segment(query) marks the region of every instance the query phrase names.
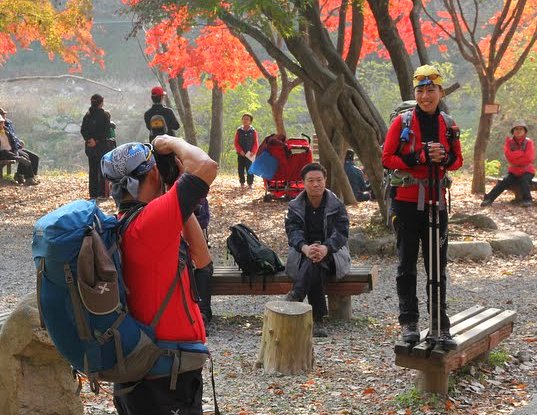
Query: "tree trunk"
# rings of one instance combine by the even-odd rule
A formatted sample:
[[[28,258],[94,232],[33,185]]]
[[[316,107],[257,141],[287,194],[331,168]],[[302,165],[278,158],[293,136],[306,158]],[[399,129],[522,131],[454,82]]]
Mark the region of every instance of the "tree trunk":
[[[412,79],[413,73],[413,69],[410,58],[401,39],[395,24],[389,13],[389,0],[367,0],[375,18],[381,40],[388,51],[397,77],[402,100],[409,100],[414,99],[414,93]]]
[[[286,132],[284,120],[284,103],[283,105],[278,102],[273,102],[275,103],[270,103],[274,123],[276,129],[276,133],[286,136]]]
[[[260,351],[255,366],[262,367],[265,374],[271,374],[277,372],[288,375],[306,372],[311,370],[313,366],[313,350],[312,333],[313,323],[311,306],[306,303],[282,301],[271,301],[266,304],[265,309]]]
[[[496,93],[494,88],[486,84],[486,81],[482,81],[482,104],[480,117],[477,136],[474,146],[472,190],[472,193],[477,194],[475,193],[481,194],[485,193],[485,167],[486,153],[491,131],[493,114],[485,114],[485,105],[488,104],[494,103]]]
[[[336,182],[338,185],[339,192],[345,204],[355,204],[356,202],[350,183],[343,168],[343,164],[339,158],[338,154],[332,145],[327,135],[326,129],[324,127],[322,118],[313,92],[311,87],[304,85],[305,97],[309,112],[316,131],[320,156],[321,163],[328,167],[331,172],[330,179],[327,183],[327,187],[333,189]]]
[[[210,138],[208,154],[213,160],[219,163],[221,157],[223,141],[223,91],[215,82],[212,91],[212,111],[210,133]]]
[[[188,96],[188,92],[187,89],[182,87],[182,78],[170,78],[169,81],[170,88],[175,101],[177,110],[182,124],[186,141],[193,145],[197,145],[196,133]],[[185,104],[184,96],[186,95],[188,107]]]
[[[421,65],[430,64],[430,60],[427,48],[424,41],[420,23],[420,16],[422,8],[421,0],[413,0],[413,6],[410,13],[410,19],[414,34],[415,41],[420,63]]]

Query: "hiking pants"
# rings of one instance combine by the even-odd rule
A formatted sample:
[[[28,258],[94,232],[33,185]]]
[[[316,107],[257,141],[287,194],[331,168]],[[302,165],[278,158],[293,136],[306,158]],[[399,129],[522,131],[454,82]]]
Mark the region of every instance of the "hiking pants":
[[[417,278],[417,264],[419,249],[421,240],[422,254],[426,272],[428,276],[426,287],[428,310],[430,305],[429,294],[430,277],[429,272],[429,229],[428,206],[426,205],[424,211],[418,211],[416,203],[393,200],[392,208],[395,216],[394,225],[397,237],[396,246],[399,259],[396,280],[399,303],[399,324],[405,324],[419,321],[418,299],[416,294]],[[450,323],[447,315],[446,292],[446,274],[448,237],[447,233],[448,217],[446,209],[439,211],[440,229],[440,315],[442,329],[450,329]],[[436,328],[436,305],[437,301],[436,296],[433,300],[433,313],[429,310],[433,323],[433,327]],[[433,239],[436,233],[433,232]]]
[[[130,392],[113,398],[114,404],[119,415],[196,415],[202,415],[202,400],[203,382],[201,369],[180,374],[179,373],[176,390],[170,390],[170,377],[147,380],[149,379],[144,379]],[[114,384],[114,392],[134,385],[136,382],[121,384]]]
[[[307,295],[309,304],[312,306],[312,312],[314,321],[321,321],[323,317],[328,314],[325,292],[325,287],[329,277],[335,268],[333,262],[333,258],[331,254],[327,254],[324,260],[319,263],[314,263],[303,254],[297,274],[294,280],[293,291],[296,297],[302,301]]]
[[[90,198],[94,198],[101,197],[105,196],[105,180],[101,170],[100,162],[102,157],[96,156],[88,156],[89,170],[89,194]]]
[[[494,201],[503,191],[507,189],[513,185],[519,185],[522,193],[522,201],[532,201],[532,199],[530,187],[534,174],[530,173],[525,173],[521,175],[515,175],[509,172],[506,177],[504,177],[502,181],[495,185],[493,189],[487,194],[486,194],[484,199]]]
[[[238,174],[240,183],[243,184],[245,183],[245,169],[246,171],[247,177],[247,181],[248,185],[252,185],[254,180],[254,176],[253,175],[248,173],[248,169],[249,169],[252,163],[246,156],[242,156],[238,153]]]

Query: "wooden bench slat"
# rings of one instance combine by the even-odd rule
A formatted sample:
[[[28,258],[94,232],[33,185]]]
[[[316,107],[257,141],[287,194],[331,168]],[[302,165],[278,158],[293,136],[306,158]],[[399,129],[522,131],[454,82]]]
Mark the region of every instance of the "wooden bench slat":
[[[238,268],[218,266],[214,268],[213,277],[211,281],[212,291],[212,295],[272,295],[285,294],[292,289],[292,280],[283,272],[273,275],[249,277],[243,277],[241,272]],[[351,272],[342,279],[338,281],[329,281],[326,290],[326,294],[331,295],[347,296],[370,292],[375,286],[378,279],[378,266],[366,267],[355,267],[351,267]],[[265,283],[265,289],[262,288]],[[263,285],[263,278],[265,282]]]
[[[394,349],[395,353],[400,353],[407,354],[414,350],[416,350],[419,354],[426,355],[430,348],[427,344],[422,344],[425,340],[429,330],[428,327],[420,332],[420,339],[418,343],[412,347],[413,345],[410,343],[405,342],[401,340],[397,340]],[[452,327],[451,332],[453,334],[453,326],[454,326],[471,317],[482,312],[485,308],[484,306],[476,305],[454,315],[450,317],[450,322]]]
[[[499,314],[502,310],[495,308],[489,308],[480,313],[461,322],[452,327],[450,331],[452,336],[459,335],[466,331],[467,331],[476,326],[482,322],[487,320]]]

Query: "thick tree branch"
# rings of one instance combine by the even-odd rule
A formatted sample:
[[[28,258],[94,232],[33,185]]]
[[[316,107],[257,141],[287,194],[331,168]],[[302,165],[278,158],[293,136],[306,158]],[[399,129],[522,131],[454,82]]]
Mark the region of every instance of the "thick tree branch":
[[[341,0],[341,4],[339,9],[339,13],[337,41],[337,45],[336,49],[339,55],[343,56],[345,41],[346,17],[348,6],[348,0]]]
[[[353,1],[352,8],[351,42],[350,40],[349,50],[345,61],[349,69],[352,73],[356,73],[357,66],[358,62],[361,52],[363,42],[364,26],[364,18],[363,14],[362,9],[357,3]]]
[[[413,31],[417,50],[419,58],[421,65],[429,64],[431,62],[428,53],[424,40],[420,22],[421,6],[421,0],[413,0],[413,6],[409,16]]]

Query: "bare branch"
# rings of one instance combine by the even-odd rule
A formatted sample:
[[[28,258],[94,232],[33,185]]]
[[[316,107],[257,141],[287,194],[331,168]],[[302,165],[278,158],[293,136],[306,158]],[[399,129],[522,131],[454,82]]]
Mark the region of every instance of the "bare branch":
[[[512,39],[518,28],[520,20],[521,20],[524,10],[526,4],[526,0],[519,0],[516,5],[513,11],[513,20],[508,31],[504,36],[500,45],[497,52],[495,62],[499,65],[509,46]],[[496,66],[493,68],[496,69]]]
[[[91,83],[95,84],[122,94],[122,90],[91,79],[80,76],[68,74],[63,74],[61,75],[53,75],[31,76],[21,76],[12,78],[8,78],[0,79],[0,82],[5,83],[17,82],[21,81],[34,80],[47,80],[70,79],[74,79]]]
[[[341,55],[343,55],[345,40],[346,16],[348,5],[348,0],[342,0],[339,12],[338,28],[337,45],[337,52]]]
[[[419,58],[421,65],[430,63],[428,52],[424,41],[420,23],[421,1],[419,0],[413,0],[413,6],[410,12],[409,16],[411,24],[413,29],[414,37]]]
[[[504,75],[504,76],[499,78],[496,82],[498,86],[502,85],[505,82],[511,78],[521,68],[527,57],[534,45],[537,40],[537,28],[536,28],[528,44],[511,70]]]
[[[360,56],[363,41],[364,25],[364,18],[362,10],[354,1],[352,7],[352,11],[351,40],[348,53],[346,59],[346,63],[352,73],[356,73],[357,64]]]

